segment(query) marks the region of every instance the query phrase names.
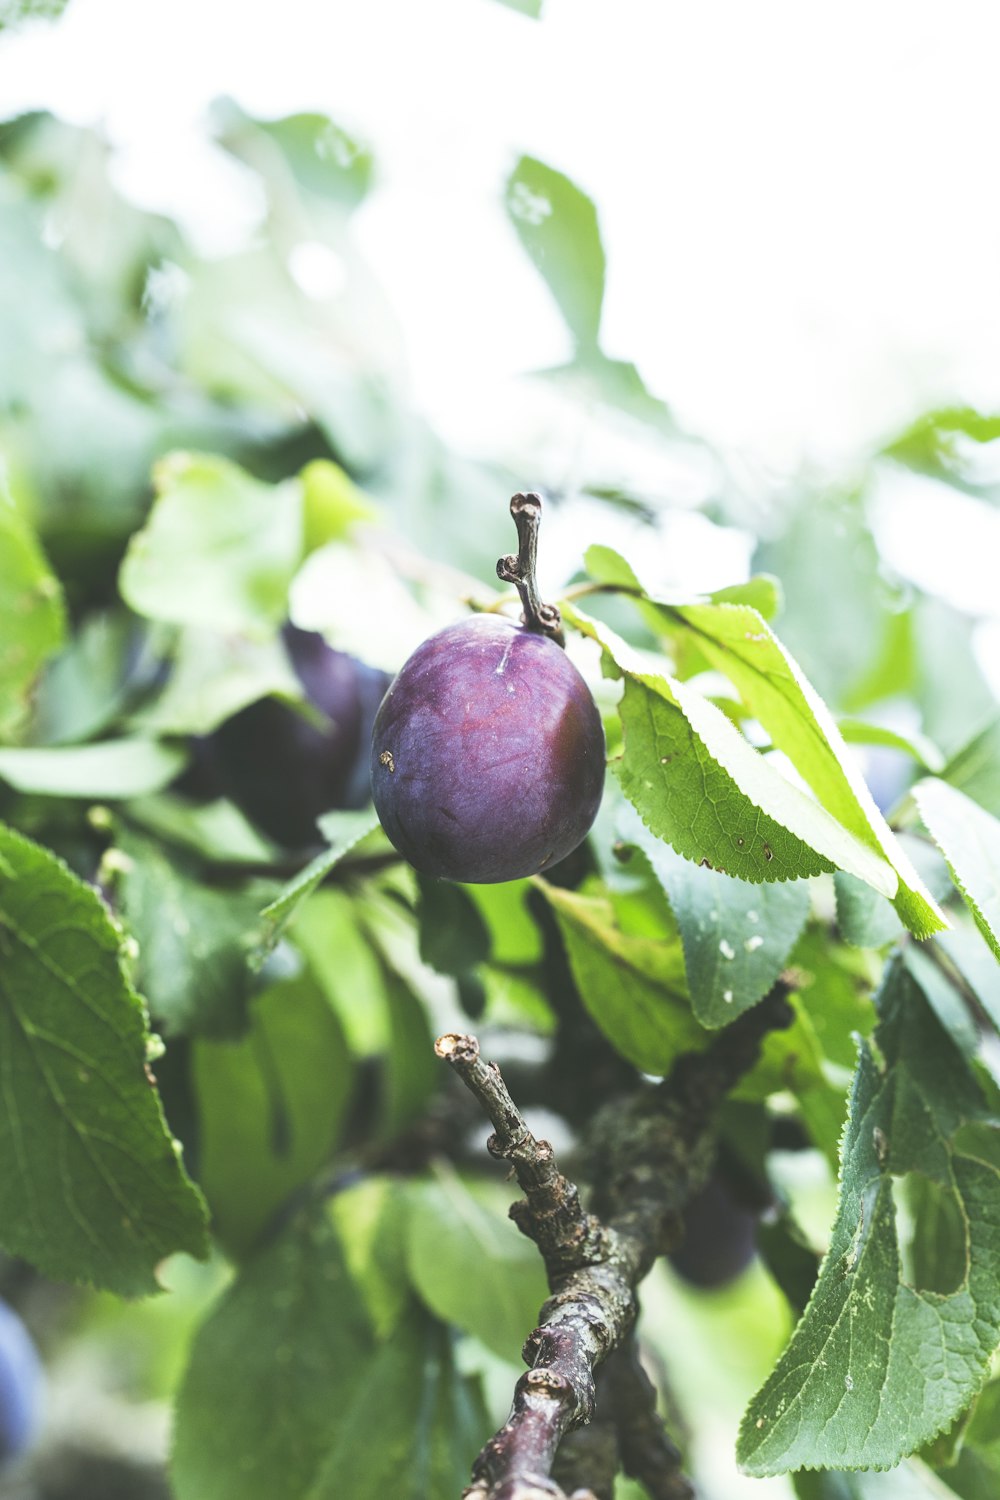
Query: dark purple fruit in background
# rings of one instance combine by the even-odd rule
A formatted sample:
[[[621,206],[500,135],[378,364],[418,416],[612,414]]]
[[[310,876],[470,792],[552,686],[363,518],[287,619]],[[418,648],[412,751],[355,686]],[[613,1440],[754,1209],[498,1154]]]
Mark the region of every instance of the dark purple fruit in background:
[[[310,703],[330,721],[322,728],[277,698],[264,698],[235,714],[197,745],[195,762],[200,793],[227,796],[268,836],[288,848],[300,848],[320,841],[316,818],[328,810],[363,807],[368,799],[368,747],[373,719],[390,679],[388,675],[328,646],[321,635],[286,625],[283,634],[289,658]]]
[[[697,1287],[707,1289],[724,1286],[743,1272],[752,1261],[755,1253],[758,1215],[735,1195],[731,1184],[717,1172],[708,1181],[703,1189],[690,1200],[684,1213],[684,1238],[668,1257],[673,1268],[684,1280]]]
[[[388,692],[375,719],[371,752],[371,790],[381,823],[395,847],[423,874],[462,882],[491,883],[522,878],[550,867],[580,845],[594,821],[603,792],[605,761],[604,735],[598,711],[584,679],[560,647],[548,637],[500,616],[483,614],[448,627],[424,642],[406,662]]]
[[[21,1454],[30,1444],[39,1423],[43,1378],[40,1362],[32,1341],[20,1318],[5,1302],[0,1301],[0,1468]]]

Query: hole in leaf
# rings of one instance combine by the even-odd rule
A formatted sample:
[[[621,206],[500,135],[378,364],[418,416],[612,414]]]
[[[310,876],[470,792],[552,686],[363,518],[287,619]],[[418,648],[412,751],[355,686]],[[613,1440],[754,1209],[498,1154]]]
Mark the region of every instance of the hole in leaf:
[[[917,1173],[912,1173],[892,1181],[902,1278],[913,1290],[949,1295],[960,1289],[968,1274],[968,1230],[960,1202],[954,1190]]]

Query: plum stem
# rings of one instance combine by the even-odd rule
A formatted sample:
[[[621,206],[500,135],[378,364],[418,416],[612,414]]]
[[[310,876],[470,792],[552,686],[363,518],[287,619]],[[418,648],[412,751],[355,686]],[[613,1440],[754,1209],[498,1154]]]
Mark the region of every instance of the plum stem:
[[[519,547],[517,555],[507,554],[497,561],[497,575],[501,580],[515,585],[521,598],[525,628],[547,635],[561,645],[565,644],[558,607],[543,602],[539,594],[536,575],[538,538],[541,520],[542,500],[536,492],[518,493],[511,498],[510,511],[517,530]]]

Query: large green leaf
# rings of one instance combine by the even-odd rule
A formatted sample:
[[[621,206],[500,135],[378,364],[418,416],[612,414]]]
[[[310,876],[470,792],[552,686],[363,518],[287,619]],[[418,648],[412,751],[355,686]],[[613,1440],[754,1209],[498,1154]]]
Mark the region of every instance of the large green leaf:
[[[927,778],[913,790],[921,817],[944,855],[954,878],[980,930],[1000,961],[1000,822],[965,795],[941,780]]]
[[[651,831],[687,858],[750,882],[798,879],[842,867],[886,894],[894,897],[899,880],[889,864],[792,783],[750,745],[724,713],[689,685],[650,668],[650,663],[611,630],[572,607],[564,610],[566,621],[597,641],[626,681],[620,709],[625,738],[624,758],[615,766],[625,792]]]
[[[644,1071],[665,1075],[677,1054],[706,1046],[710,1036],[694,1019],[686,993],[683,952],[680,943],[624,935],[615,925],[611,905],[605,899],[587,897],[546,884],[544,891],[555,913],[577,987],[590,1014],[622,1056]]]
[[[279,695],[294,701],[302,699],[302,688],[281,645],[276,637],[262,640],[230,632],[225,634],[213,629],[192,626],[181,631],[175,650],[170,677],[164,690],[132,720],[144,733],[206,735],[245,706],[269,695]]]
[[[595,208],[590,199],[563,174],[527,155],[520,160],[507,183],[506,208],[524,248],[547,283],[581,352],[596,350],[604,295],[605,257]]]
[[[890,965],[880,998],[875,1047],[862,1043],[843,1148],[840,1200],[830,1248],[808,1307],[776,1369],[749,1406],[740,1433],[738,1457],[750,1474],[774,1474],[807,1465],[842,1468],[889,1467],[943,1430],[960,1413],[982,1383],[1000,1332],[1000,1171],[957,1150],[956,1137],[963,1124],[983,1116],[984,1105],[970,1069],[901,960]],[[901,1178],[916,1217],[913,1236],[901,1246],[893,1200]]]
[[[61,645],[66,627],[61,588],[49,567],[35,537],[0,490],[0,741],[12,737],[25,715],[27,695],[43,662]]]
[[[651,834],[631,808],[619,821],[620,835],[641,848],[668,897],[682,936],[688,987],[695,1016],[705,1027],[725,1026],[761,999],[777,978],[801,932],[809,912],[809,888],[803,881],[754,885],[692,864]]]
[[[267,636],[287,613],[287,590],[304,551],[302,488],[297,480],[274,486],[261,483],[229,461],[216,457],[176,454],[159,465],[155,474],[157,497],[145,526],[132,537],[120,571],[119,586],[123,597],[137,613],[173,623]]]
[[[341,1246],[328,1221],[299,1222],[246,1266],[198,1334],[178,1402],[173,1468],[177,1500],[335,1500],[380,1500],[389,1492],[403,1500],[452,1500],[460,1491],[489,1424],[476,1388],[456,1372],[447,1333],[412,1305],[382,1343],[371,1329],[362,1291],[349,1274]]]
[[[775,748],[784,752],[824,807],[860,843],[891,864],[899,879],[898,891],[882,891],[893,896],[902,919],[921,938],[948,924],[880,813],[831,714],[790,653],[773,634],[765,619],[750,605],[731,603],[672,605],[645,600],[647,614],[652,603],[665,631],[688,631],[709,664],[732,680],[747,708],[769,733]]]
[[[413,1184],[408,1219],[408,1265],[414,1286],[435,1315],[477,1337],[501,1357],[516,1365],[525,1339],[536,1324],[540,1307],[548,1294],[544,1268],[537,1247],[517,1230],[505,1212],[511,1198],[473,1190],[452,1171],[440,1170],[433,1180]]]
[[[171,1140],[146,1063],[148,1035],[144,1006],[125,975],[121,935],[95,891],[74,876],[54,855],[10,830],[0,826],[0,1239],[8,1253],[24,1256],[52,1278],[93,1283],[127,1296],[155,1291],[157,1262],[174,1250],[207,1253],[204,1206],[181,1166],[177,1143]]]
[[[211,1208],[215,1230],[225,1244],[241,1254],[249,1250],[277,1210],[322,1167],[331,1155],[351,1091],[353,1071],[342,1027],[312,975],[307,971],[294,978],[276,982],[252,1001],[250,1031],[239,1042],[198,1042],[195,1047],[193,1077],[201,1127],[200,1180]]]

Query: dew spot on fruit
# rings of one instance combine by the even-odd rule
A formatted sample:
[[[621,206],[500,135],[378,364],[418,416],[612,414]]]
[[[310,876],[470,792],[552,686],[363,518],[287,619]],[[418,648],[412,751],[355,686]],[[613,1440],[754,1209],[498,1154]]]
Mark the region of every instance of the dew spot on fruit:
[[[390,750],[383,750],[379,756],[379,763],[387,769],[391,773],[395,771],[394,758]]]

